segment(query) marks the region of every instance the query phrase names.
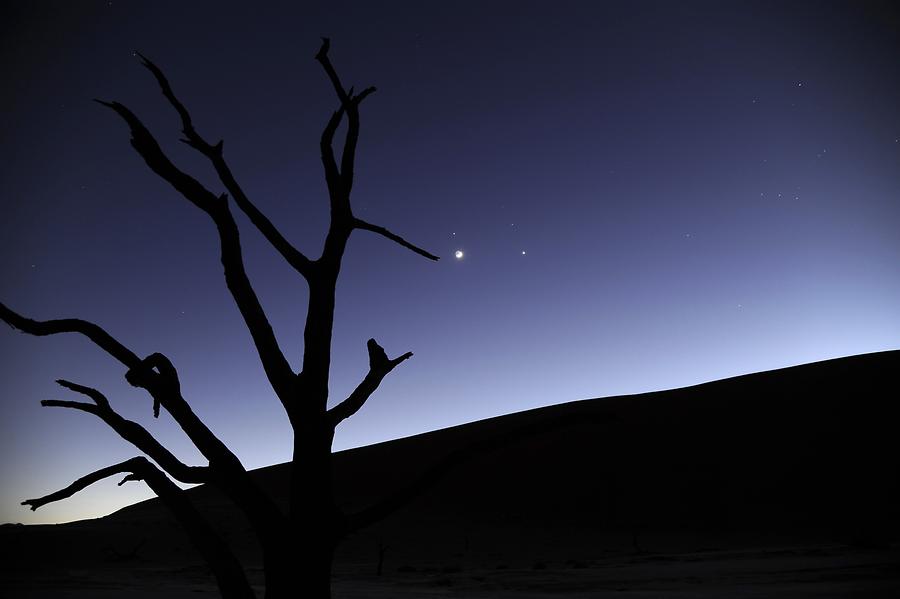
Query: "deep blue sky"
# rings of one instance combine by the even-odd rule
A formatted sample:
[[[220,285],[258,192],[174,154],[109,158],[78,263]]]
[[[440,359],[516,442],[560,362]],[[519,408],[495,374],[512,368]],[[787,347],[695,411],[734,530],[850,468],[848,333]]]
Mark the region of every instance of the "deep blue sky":
[[[37,319],[74,316],[96,321],[140,355],[162,350],[179,369],[185,395],[200,415],[253,468],[289,459],[289,430],[222,279],[214,228],[208,218],[152,174],[130,147],[124,124],[90,98],[121,100],[141,117],[178,163],[221,192],[210,167],[179,142],[179,121],[131,52],[137,49],[161,65],[204,136],[225,141],[226,157],[250,196],[303,251],[316,256],[327,225],[327,200],[318,155],[318,135],[337,102],[314,56],[321,35],[332,37],[332,59],[347,84],[379,86],[364,104],[353,204],[360,217],[385,225],[444,258],[435,264],[365,231],[353,234],[339,285],[331,395],[342,400],[367,371],[365,340],[374,335],[392,356],[410,350],[416,355],[392,373],[363,410],[338,430],[336,450],[530,408],[583,398],[649,391],[840,356],[897,348],[900,331],[900,22],[888,3],[502,2],[204,3],[114,2],[6,2],[3,21],[0,258],[3,303]],[[123,382],[121,366],[78,335],[35,338],[0,329],[2,425],[0,435],[0,521],[51,522],[101,515],[148,495],[142,485],[107,483],[32,514],[17,503],[65,486],[77,477],[136,453],[92,415],[38,406],[41,398],[79,399],[52,383],[60,377],[102,389],[122,414],[145,424],[187,461],[198,459],[165,414],[153,421],[149,398]],[[251,276],[289,357],[299,364],[306,286],[248,225],[242,236]]]

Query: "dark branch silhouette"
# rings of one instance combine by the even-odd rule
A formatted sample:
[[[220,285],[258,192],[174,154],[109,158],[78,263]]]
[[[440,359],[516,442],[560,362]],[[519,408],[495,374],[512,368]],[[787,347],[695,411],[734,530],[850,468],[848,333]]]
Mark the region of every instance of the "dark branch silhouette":
[[[208,483],[219,488],[249,520],[262,550],[267,599],[294,597],[302,588],[304,596],[314,599],[330,598],[331,564],[334,550],[347,533],[391,510],[423,486],[417,483],[356,516],[348,516],[336,505],[331,484],[331,445],[336,425],[358,412],[392,370],[413,355],[410,351],[392,359],[373,338],[368,341],[369,371],[354,392],[331,409],[327,408],[336,285],[349,236],[357,229],[373,232],[433,261],[439,258],[386,228],[355,218],[350,201],[360,129],[360,104],[376,90],[371,86],[358,93],[344,87],[328,55],[330,43],[325,38],[316,56],[339,100],[339,107],[330,117],[319,140],[331,215],[320,257],[312,261],[295,248],[244,192],[224,158],[224,142],[210,143],[197,131],[190,113],[158,66],[140,54],[141,63],[154,77],[164,97],[180,117],[183,142],[210,160],[226,193],[216,194],[173,163],[152,134],[129,108],[118,102],[97,101],[117,114],[129,126],[131,145],[148,167],[193,205],[208,214],[217,230],[226,285],[250,334],[269,383],[285,410],[294,432],[288,512],[284,512],[257,485],[231,450],[201,421],[184,398],[176,368],[166,356],[157,352],[141,358],[96,324],[76,319],[37,321],[25,317],[0,304],[0,318],[21,331],[40,336],[69,332],[82,334],[125,366],[125,380],[152,396],[154,417],[166,410],[209,462],[208,466],[189,466],[178,459],[141,425],[122,417],[99,390],[60,379],[58,384],[92,401],[44,400],[41,405],[76,410],[97,416],[122,438],[159,464],[140,457],[91,472],[60,491],[23,503],[33,509],[66,498],[97,481],[115,474],[126,474],[123,482],[143,480],[175,515],[211,567],[224,598],[244,599],[255,596],[241,567],[229,549],[168,476],[185,483]],[[309,284],[301,372],[295,373],[285,357],[245,270],[238,227],[228,205],[232,200],[270,244]],[[333,138],[345,116],[347,127],[339,161],[334,157]],[[422,480],[432,480],[452,464],[428,472]]]
[[[209,481],[208,467],[188,467],[163,446],[140,424],[124,418],[112,409],[106,397],[95,389],[63,380],[57,380],[61,386],[90,397],[95,403],[55,400],[42,400],[41,405],[47,407],[61,407],[80,410],[94,415],[100,418],[120,436],[155,461],[164,471],[177,480],[186,483],[201,483]]]
[[[212,529],[186,497],[185,492],[172,483],[169,479],[144,457],[136,457],[111,466],[97,470],[77,480],[66,488],[40,498],[27,500],[21,503],[35,510],[44,505],[67,498],[94,483],[116,474],[123,473],[128,474],[118,485],[131,481],[144,481],[165,504],[185,530],[193,543],[209,565],[218,583],[224,599],[253,599],[255,595],[240,563],[221,538]]]
[[[308,273],[311,267],[310,260],[291,244],[287,240],[267,217],[251,202],[235,179],[230,168],[224,158],[224,139],[212,146],[194,128],[189,112],[176,96],[163,72],[150,60],[138,53],[143,65],[152,73],[159,83],[163,94],[178,113],[182,121],[182,131],[186,137],[182,141],[200,152],[211,161],[221,181],[238,206],[271,244],[285,259],[290,265],[303,274]]]
[[[102,328],[93,323],[78,319],[63,319],[43,321],[37,321],[22,316],[14,312],[4,304],[0,303],[0,317],[9,325],[23,332],[37,336],[44,336],[70,332],[84,335],[114,358],[129,368],[137,365],[141,362],[138,356],[121,344]]]
[[[367,346],[369,357],[369,371],[363,380],[347,399],[330,409],[328,413],[334,427],[343,420],[355,414],[378,387],[385,376],[399,364],[412,356],[412,352],[408,352],[394,359],[388,359],[384,349],[373,339],[368,339]]]
[[[32,335],[41,336],[72,332],[84,335],[129,369],[124,378],[134,386],[146,389],[154,399],[154,414],[158,415],[158,406],[164,406],[202,453],[211,460],[219,456],[230,462],[238,460],[227,448],[200,420],[181,396],[176,372],[170,361],[158,352],[143,360],[99,326],[91,322],[78,319],[63,319],[43,321],[36,321],[17,314],[3,304],[0,304],[0,318],[15,328]]]
[[[128,124],[131,134],[131,144],[152,170],[176,189],[184,197],[211,217],[219,234],[221,250],[221,261],[224,267],[226,283],[252,337],[268,379],[280,397],[289,392],[293,375],[290,366],[279,348],[275,335],[245,271],[237,226],[229,209],[226,195],[217,196],[208,190],[194,178],[178,169],[166,156],[153,136],[133,113],[121,103],[97,101],[113,110]]]
[[[440,258],[423,249],[418,247],[383,227],[371,224],[355,217],[353,224],[355,228],[373,232],[383,236],[418,254],[431,260],[438,261]]]
[[[39,498],[24,500],[21,505],[27,505],[33,511],[47,504],[67,498],[89,486],[99,481],[119,473],[131,473],[144,466],[138,461],[142,458],[132,458],[123,462],[97,470],[78,479],[68,486],[63,489]]]

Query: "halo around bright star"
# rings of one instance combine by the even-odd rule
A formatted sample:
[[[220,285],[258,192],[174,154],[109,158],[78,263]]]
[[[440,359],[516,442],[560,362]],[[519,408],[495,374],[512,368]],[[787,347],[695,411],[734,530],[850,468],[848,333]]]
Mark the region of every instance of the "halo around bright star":
[[[455,258],[459,260],[463,258],[464,256],[464,252],[461,250],[456,250],[454,254]]]

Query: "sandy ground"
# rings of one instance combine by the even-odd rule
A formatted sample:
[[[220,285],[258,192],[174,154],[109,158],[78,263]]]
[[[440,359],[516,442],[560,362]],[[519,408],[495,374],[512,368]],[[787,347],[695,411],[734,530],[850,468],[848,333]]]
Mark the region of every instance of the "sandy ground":
[[[869,550],[844,546],[814,546],[732,551],[616,556],[586,562],[539,562],[528,568],[469,567],[464,563],[445,566],[422,564],[385,570],[382,576],[339,573],[333,585],[335,599],[361,599],[435,597],[462,597],[474,599],[549,599],[562,596],[580,598],[607,596],[641,598],[671,597],[680,599],[743,598],[900,598],[900,548]],[[217,595],[216,588],[202,567],[166,568],[137,563],[102,567],[95,569],[74,569],[61,572],[3,573],[3,599],[66,599],[159,598],[178,599]],[[261,582],[260,572],[252,570],[250,579]]]

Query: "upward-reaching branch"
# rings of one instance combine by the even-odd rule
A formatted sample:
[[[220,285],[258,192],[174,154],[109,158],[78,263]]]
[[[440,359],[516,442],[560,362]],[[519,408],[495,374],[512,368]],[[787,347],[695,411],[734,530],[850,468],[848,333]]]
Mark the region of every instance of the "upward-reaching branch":
[[[332,146],[335,133],[345,112],[345,108],[343,104],[332,115],[323,130],[320,140],[320,151],[323,168],[330,201],[332,229],[334,228],[335,222],[343,217],[348,218],[350,213],[349,203],[345,203],[341,200],[344,196],[340,173],[335,160]]]
[[[153,74],[160,86],[163,94],[180,116],[182,123],[182,131],[186,138],[182,140],[208,158],[214,167],[221,181],[239,207],[248,217],[251,222],[292,267],[305,276],[310,270],[310,260],[287,240],[274,225],[248,198],[236,180],[224,157],[223,150],[224,141],[220,141],[214,145],[210,144],[196,131],[188,110],[176,96],[162,70],[150,60],[138,53],[143,65]]]
[[[438,258],[386,229],[355,218],[352,213],[350,202],[355,157],[359,132],[359,104],[376,90],[372,86],[355,95],[345,89],[328,55],[330,40],[323,37],[323,42],[315,57],[322,66],[340,102],[338,110],[333,113],[322,133],[320,144],[321,155],[330,198],[331,220],[322,256],[314,277],[309,277],[310,297],[304,333],[304,352],[302,374],[303,385],[312,390],[323,409],[327,395],[327,381],[330,362],[330,347],[334,310],[334,292],[344,250],[348,239],[354,229],[364,229],[378,233],[421,255],[434,260]],[[335,159],[333,148],[333,138],[344,114],[349,119],[340,168]],[[361,396],[361,390],[354,397],[354,401]]]
[[[369,357],[369,371],[364,379],[346,399],[329,410],[328,415],[332,426],[336,426],[343,420],[355,414],[378,387],[386,375],[402,362],[413,356],[412,352],[407,352],[397,358],[389,359],[384,350],[374,339],[368,339],[367,346]]]
[[[342,151],[341,174],[346,193],[350,193],[353,183],[354,166],[356,150],[359,134],[360,125],[358,108],[360,103],[369,95],[376,91],[376,87],[368,87],[359,94],[350,99],[351,107],[347,110],[348,120],[348,127],[343,150]]]
[[[323,67],[339,99],[344,107],[348,105],[350,98],[340,81],[339,77],[330,61],[328,54],[330,47],[330,39],[323,36],[321,45],[315,56],[315,58]]]
[[[328,38],[323,38],[323,42],[316,56],[326,73],[341,103],[340,110],[334,114],[323,132],[321,143],[322,157],[329,189],[332,200],[332,226],[334,226],[335,202],[337,202],[337,212],[343,216],[351,216],[349,197],[353,183],[353,173],[360,126],[359,115],[359,104],[377,89],[369,86],[359,94],[354,96],[351,88],[349,92],[345,90],[335,69],[328,56],[330,42]],[[351,217],[351,228],[368,230],[380,234],[429,259],[438,260],[438,257],[410,243],[401,237],[382,227]],[[348,119],[348,127],[342,154],[340,171],[338,169],[333,155],[332,144],[333,137],[341,117],[345,113]]]
[[[323,42],[315,58],[322,66],[332,85],[341,104],[339,111],[335,113],[323,134],[322,141],[323,161],[332,202],[333,214],[336,207],[340,211],[342,216],[350,216],[349,196],[353,183],[353,172],[360,125],[359,118],[359,105],[367,97],[376,91],[376,87],[368,87],[355,96],[352,89],[348,92],[343,86],[337,73],[328,56],[331,41],[327,38],[323,38]],[[332,139],[343,111],[348,117],[348,126],[342,153],[340,171],[337,169],[331,146]]]
[[[152,170],[169,183],[188,200],[208,214],[214,222],[219,234],[221,250],[221,260],[225,273],[226,283],[242,315],[253,340],[268,378],[279,397],[289,410],[286,400],[290,393],[294,376],[289,364],[282,353],[270,324],[245,271],[238,229],[229,209],[225,196],[216,196],[195,179],[177,168],[164,153],[150,132],[128,108],[117,102],[100,102],[116,112],[128,125],[132,135],[131,144]]]

